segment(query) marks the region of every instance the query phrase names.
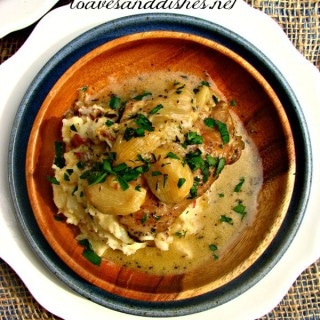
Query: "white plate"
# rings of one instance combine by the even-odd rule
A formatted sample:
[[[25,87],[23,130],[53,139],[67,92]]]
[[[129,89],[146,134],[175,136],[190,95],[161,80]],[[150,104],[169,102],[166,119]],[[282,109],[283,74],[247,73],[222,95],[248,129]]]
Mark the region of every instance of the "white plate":
[[[0,38],[12,32],[26,27],[37,21],[39,19],[55,5],[59,0],[0,0]]]
[[[51,56],[72,39],[83,32],[97,25],[115,18],[143,12],[138,10],[73,10],[68,6],[52,11],[40,22],[31,36],[19,52],[0,66],[0,121],[0,144],[7,147],[15,113],[24,94],[35,75]],[[243,2],[238,0],[232,10],[176,10],[175,13],[187,14],[210,20],[238,33],[259,48],[276,66],[286,78],[297,96],[306,118],[313,145],[313,159],[320,159],[320,110],[315,105],[315,101],[320,101],[320,75],[317,69],[304,59],[294,48],[278,25],[269,17],[251,8]],[[13,206],[11,202],[7,176],[7,150],[0,155],[0,256],[11,265],[27,286],[38,302],[51,312],[64,319],[100,319],[104,318],[121,319],[145,319],[140,317],[121,313],[102,307],[81,297],[73,292],[46,269],[30,248],[23,237],[14,216]],[[238,319],[254,319],[262,316],[276,306],[286,293],[297,276],[320,256],[320,220],[318,216],[317,190],[320,185],[320,161],[314,161],[313,166],[314,175],[309,203],[304,219],[292,244],[279,262],[260,282],[237,298],[216,308],[201,313],[202,319],[234,319],[235,313]],[[195,315],[183,316],[183,319],[194,319]],[[237,22],[240,16],[243,23]]]

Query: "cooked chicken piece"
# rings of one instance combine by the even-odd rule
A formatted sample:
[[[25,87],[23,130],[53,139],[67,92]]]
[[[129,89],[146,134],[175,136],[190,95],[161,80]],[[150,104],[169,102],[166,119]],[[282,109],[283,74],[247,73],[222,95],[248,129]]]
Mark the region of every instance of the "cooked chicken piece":
[[[132,237],[141,241],[151,239],[158,233],[167,230],[176,219],[191,203],[204,194],[218,177],[224,165],[231,164],[238,160],[244,147],[241,137],[235,135],[235,130],[232,118],[230,114],[228,105],[221,100],[211,111],[208,118],[220,121],[225,124],[229,135],[229,142],[223,142],[221,131],[216,126],[212,128],[206,125],[202,119],[196,122],[196,127],[198,128],[203,139],[202,147],[203,151],[201,152],[196,144],[188,147],[188,152],[186,156],[186,160],[188,164],[193,170],[194,183],[189,196],[185,199],[177,203],[165,203],[161,201],[149,190],[144,203],[138,211],[129,215],[121,216],[119,218],[120,223],[125,226],[128,232]]]

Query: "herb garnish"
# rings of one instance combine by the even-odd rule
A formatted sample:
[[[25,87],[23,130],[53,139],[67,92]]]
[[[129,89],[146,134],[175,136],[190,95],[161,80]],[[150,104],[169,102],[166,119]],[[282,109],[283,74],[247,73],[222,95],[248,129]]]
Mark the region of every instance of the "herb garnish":
[[[175,160],[180,160],[180,159],[176,154],[172,152],[168,152],[168,155],[167,153],[166,158],[177,159]]]
[[[202,155],[202,153],[200,149],[198,147],[197,149],[186,154],[185,159],[191,170],[194,171],[200,168],[204,165],[204,161],[201,155]]]
[[[129,182],[135,180],[149,168],[148,164],[144,164],[144,165],[133,168],[129,167],[125,163],[121,163],[115,166],[112,166],[111,159],[104,159],[103,162],[98,162],[94,164],[92,168],[83,172],[80,178],[83,179],[87,179],[89,185],[91,185],[104,182],[107,176],[111,174],[115,176],[119,183],[122,190],[124,191],[129,188]]]
[[[178,94],[182,94],[181,93],[185,86],[185,84],[182,85],[176,89],[176,93]]]
[[[185,237],[187,232],[186,230],[183,230],[175,232],[175,235],[180,238]]]
[[[54,214],[54,219],[59,222],[63,222],[67,219],[66,218],[63,214],[64,213],[59,212]]]
[[[110,108],[114,110],[119,109],[121,106],[121,100],[120,98],[116,96],[112,96],[109,103]]]
[[[55,150],[55,154],[54,163],[57,167],[62,168],[65,166],[65,160],[63,155],[64,153],[64,143],[59,141],[56,141],[54,144]]]
[[[200,85],[197,87],[193,89],[193,92],[196,94],[199,92],[201,87],[204,86],[210,87],[210,86],[209,82],[205,81],[201,81]]]
[[[217,254],[215,253],[218,249],[217,245],[213,244],[210,244],[209,247],[210,251],[212,251],[212,255],[215,260],[217,260],[219,258]]]
[[[230,217],[225,216],[227,215],[221,215],[219,220],[221,221],[219,222],[225,222],[231,225],[233,225],[233,219]]]
[[[134,97],[133,96],[133,100],[137,101],[141,101],[144,97],[152,95],[152,93],[150,92],[145,92],[141,94]]]
[[[193,145],[202,144],[203,142],[203,137],[197,133],[195,132],[190,131],[183,136],[185,136],[185,140],[182,146],[185,147],[189,145]]]
[[[60,182],[55,178],[57,177],[53,177],[48,175],[46,177],[49,182],[56,185],[60,185]]]
[[[239,183],[235,186],[234,191],[234,192],[238,192],[242,190],[241,189],[245,181],[245,179],[246,178],[242,177],[239,179]]]
[[[144,225],[146,222],[148,218],[148,213],[145,213],[142,219],[141,218],[141,223]]]
[[[236,206],[232,208],[232,210],[241,215],[241,221],[244,218],[247,213],[246,210],[246,206],[243,205],[241,200],[239,200],[237,205]]]
[[[216,175],[220,174],[224,167],[226,163],[226,159],[224,158],[220,158],[218,162],[215,174]]]
[[[137,126],[137,128],[127,127],[124,133],[124,139],[127,141],[134,137],[142,137],[145,135],[145,131],[150,131],[148,132],[154,131],[154,127],[153,127],[151,122],[147,117],[142,114],[139,114],[135,116],[135,122]]]
[[[186,179],[184,178],[179,178],[177,185],[179,189],[180,188],[181,188],[186,181]]]
[[[217,97],[214,95],[212,95],[212,98],[215,104],[218,104],[219,100],[218,97]]]
[[[79,161],[76,165],[79,170],[80,168],[80,170],[85,168],[85,163],[81,161]]]
[[[198,169],[200,169],[203,175],[203,182],[207,182],[210,174],[210,168],[216,168],[216,170],[215,175],[216,175],[220,174],[225,164],[225,160],[224,158],[218,159],[220,158],[214,158],[210,155],[206,153],[205,159],[203,159],[201,150],[198,147],[197,149],[186,154],[185,159],[190,168],[193,172]]]
[[[77,128],[76,128],[75,124],[73,124],[70,126],[70,130],[76,132],[77,132]]]
[[[202,82],[201,80],[201,85],[204,86],[210,87],[210,86],[209,82],[203,80]]]
[[[115,123],[114,122],[108,119],[105,124],[106,124],[106,126],[110,127],[111,126]]]
[[[90,240],[84,239],[77,242],[84,247],[82,254],[85,258],[93,264],[99,266],[100,266],[102,259],[102,258],[95,253],[89,241]]]
[[[164,105],[160,104],[158,105],[151,110],[150,110],[149,114],[153,115],[159,112],[163,107],[163,106]]]
[[[201,178],[199,177],[195,177],[194,180],[193,185],[190,190],[190,197],[189,195],[188,199],[193,199],[197,197],[197,195],[198,187],[200,186]]]
[[[216,120],[212,118],[205,118],[204,120],[204,124],[210,128],[212,128],[213,129],[216,125],[219,131],[223,144],[225,144],[229,143],[230,139],[230,137],[227,126],[226,124],[218,120]]]
[[[168,174],[164,174],[163,177],[163,187],[164,189],[167,182],[168,178]]]

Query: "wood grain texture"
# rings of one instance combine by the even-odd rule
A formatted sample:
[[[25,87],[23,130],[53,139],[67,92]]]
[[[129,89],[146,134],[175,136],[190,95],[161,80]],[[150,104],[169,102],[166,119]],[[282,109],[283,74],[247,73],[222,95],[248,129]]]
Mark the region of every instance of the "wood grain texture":
[[[229,282],[251,266],[259,258],[270,243],[279,229],[287,210],[293,188],[295,167],[294,148],[290,126],[282,106],[271,87],[259,73],[243,59],[217,43],[192,35],[160,31],[132,35],[114,40],[92,51],[77,62],[59,79],[46,98],[37,116],[31,134],[27,153],[26,172],[29,196],[36,219],[42,232],[54,250],[69,267],[89,282],[107,291],[133,299],[151,301],[166,301],[184,299],[208,292]],[[205,264],[198,269],[185,274],[166,276],[150,275],[116,265],[109,261],[104,261],[100,267],[95,266],[82,257],[82,249],[75,239],[76,229],[54,219],[56,209],[53,200],[51,185],[46,179],[47,175],[53,173],[51,168],[54,155],[53,145],[60,137],[61,120],[64,113],[70,108],[77,97],[77,89],[89,84],[99,90],[105,87],[111,75],[114,82],[120,82],[127,77],[138,76],[142,73],[168,69],[201,76],[205,70],[230,102],[233,98],[238,104],[233,110],[238,114],[257,146],[263,162],[264,182],[259,197],[259,205],[254,223],[245,229],[242,233],[218,259]]]

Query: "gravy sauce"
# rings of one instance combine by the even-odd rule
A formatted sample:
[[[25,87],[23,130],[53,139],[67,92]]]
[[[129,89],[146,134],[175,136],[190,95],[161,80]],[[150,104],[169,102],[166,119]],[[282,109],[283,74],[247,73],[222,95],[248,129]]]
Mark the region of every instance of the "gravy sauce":
[[[224,168],[218,179],[204,195],[187,208],[170,228],[170,239],[171,243],[168,251],[162,251],[155,247],[149,247],[139,250],[135,254],[128,256],[119,251],[108,249],[104,255],[108,260],[127,267],[137,269],[149,273],[161,275],[185,273],[200,266],[210,259],[219,259],[219,255],[228,248],[231,243],[237,240],[243,229],[254,222],[257,205],[257,197],[262,184],[262,166],[259,154],[254,144],[237,116],[232,113],[237,129],[237,134],[242,136],[245,143],[245,148],[239,160],[235,163]],[[144,90],[156,94],[163,91],[173,81],[183,78],[184,83],[188,78],[188,86],[193,87],[199,85],[199,81],[204,80],[194,76],[185,76],[180,73],[164,71],[140,76],[134,79],[129,79],[124,83],[116,85],[118,79],[108,79],[111,84],[112,92],[122,97],[131,96]],[[239,191],[234,190],[238,184]],[[107,92],[106,87],[102,92]],[[98,94],[99,98],[103,94]]]

